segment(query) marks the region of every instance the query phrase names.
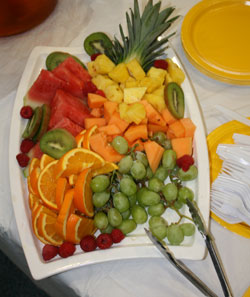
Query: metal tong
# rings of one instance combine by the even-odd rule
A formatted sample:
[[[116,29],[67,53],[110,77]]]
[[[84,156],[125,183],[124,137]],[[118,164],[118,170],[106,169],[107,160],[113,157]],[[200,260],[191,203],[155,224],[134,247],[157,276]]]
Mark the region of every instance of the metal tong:
[[[194,222],[205,241],[207,247],[215,268],[217,274],[223,290],[225,297],[233,297],[228,284],[220,263],[214,244],[210,235],[208,231],[205,227],[200,216],[199,211],[189,199],[187,199],[187,204],[192,217]],[[176,259],[167,246],[168,245],[163,245],[163,243],[153,236],[151,232],[144,227],[146,233],[152,242],[157,248],[171,264],[187,278],[195,286],[206,296],[215,297],[219,297],[215,293],[206,286],[204,282],[203,282],[191,271],[187,267],[184,263]]]

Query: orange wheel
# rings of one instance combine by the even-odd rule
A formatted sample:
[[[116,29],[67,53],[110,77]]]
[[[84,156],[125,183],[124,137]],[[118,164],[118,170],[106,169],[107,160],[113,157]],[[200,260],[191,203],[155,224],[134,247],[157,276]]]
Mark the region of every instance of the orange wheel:
[[[38,189],[38,180],[40,175],[41,169],[40,171],[40,167],[35,167],[32,171],[30,175],[30,186],[32,189],[32,191],[35,195],[40,197],[40,195]]]
[[[85,134],[80,134],[75,137],[75,138],[77,145],[77,147],[83,147],[83,143],[85,136]]]
[[[94,125],[94,126],[86,130],[86,134],[85,132],[84,137],[82,145],[83,148],[90,150],[90,145],[89,140],[91,135],[93,135],[96,131],[98,127],[96,126],[98,125]]]
[[[114,163],[110,162],[105,162],[104,166],[100,168],[94,169],[93,168],[92,173],[93,177],[100,174],[106,174],[118,169],[120,168]]]
[[[29,176],[33,170],[34,169],[38,167],[40,167],[40,160],[37,158],[32,158],[31,162],[30,160],[29,171]]]
[[[66,178],[60,178],[57,180],[56,187],[56,195],[55,199],[58,209],[59,211],[61,207],[65,196],[66,191],[70,189],[70,186]]]
[[[55,170],[58,160],[56,160],[50,163],[42,170],[38,179],[38,191],[42,200],[45,205],[54,210],[58,210],[58,207],[56,203],[56,187]]]
[[[86,215],[90,217],[94,216],[94,209],[92,201],[92,191],[90,185],[90,184],[92,177],[92,172],[91,168],[87,168],[82,171],[78,177],[75,185],[74,204],[77,209]]]
[[[41,204],[40,202],[40,198],[37,196],[31,193],[30,192],[28,200],[29,202],[29,206],[31,210],[35,207],[36,204]]]
[[[102,167],[105,163],[104,159],[102,157],[95,153],[89,150],[82,148],[75,148],[66,153],[58,162],[56,166],[55,172],[55,176],[56,178],[63,177],[68,177],[72,174],[78,174],[84,170],[86,168],[93,168],[93,169]]]
[[[55,159],[46,154],[43,154],[40,160],[40,167],[42,171],[49,163],[50,163],[55,160]]]

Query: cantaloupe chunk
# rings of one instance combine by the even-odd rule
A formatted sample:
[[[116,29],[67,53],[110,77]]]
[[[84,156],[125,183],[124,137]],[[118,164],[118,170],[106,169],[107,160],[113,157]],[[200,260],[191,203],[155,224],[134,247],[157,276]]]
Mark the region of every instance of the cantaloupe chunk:
[[[184,155],[192,155],[192,137],[184,137],[180,138],[175,138],[171,139],[172,150],[173,149],[176,153],[178,159]]]
[[[100,132],[104,132],[108,135],[118,135],[122,132],[121,131],[115,124],[108,124],[110,125],[103,126],[98,128],[98,129]]]
[[[92,127],[96,125],[99,127],[104,126],[106,125],[106,121],[105,118],[86,118],[84,119],[85,129],[93,128]]]
[[[88,93],[88,106],[91,108],[97,108],[102,107],[107,100],[106,98],[100,95],[92,93]]]
[[[168,109],[169,108],[165,108],[165,109],[161,111],[161,114],[166,123],[169,125],[173,123],[177,120],[171,113]]]
[[[154,132],[152,133],[159,132],[164,132],[166,133],[168,129],[168,128],[167,126],[163,127],[165,126],[161,126],[153,124],[149,124],[147,125],[148,129],[148,132]]]
[[[138,139],[143,138],[141,139],[146,139],[148,138],[148,134],[147,125],[138,125],[134,126],[130,126],[126,132],[125,131],[124,136],[130,143],[136,141]]]
[[[165,121],[158,111],[149,103],[145,100],[141,100],[140,103],[144,105],[146,111],[146,115],[148,119],[149,122],[155,124],[162,126],[166,126],[166,122]]]
[[[117,102],[106,101],[104,104],[104,117],[108,123],[108,121],[109,121],[112,115],[116,110],[117,112],[118,104]]]
[[[129,125],[130,124],[125,121],[126,120],[121,119],[120,114],[118,112],[114,112],[111,117],[108,123],[109,125],[112,124],[116,125],[120,130],[122,132],[124,132],[127,128]]]
[[[185,137],[194,137],[194,135],[196,128],[195,124],[194,124],[190,118],[184,118],[180,119],[180,121],[182,124],[185,130]]]
[[[162,158],[163,152],[164,152],[164,148],[160,145],[154,141],[149,140],[144,143],[144,149],[146,153],[149,164],[152,170],[154,174],[159,165]]]
[[[100,108],[93,108],[90,113],[93,117],[99,118],[103,116],[104,112],[104,110],[101,106]]]
[[[136,145],[135,149],[133,150],[136,151],[144,151],[144,142],[140,139],[138,139],[132,143],[128,143],[130,148],[134,147]]]
[[[183,125],[182,124],[180,120],[175,121],[174,123],[170,124],[168,129],[169,133],[173,134],[176,138],[185,137],[185,130]]]

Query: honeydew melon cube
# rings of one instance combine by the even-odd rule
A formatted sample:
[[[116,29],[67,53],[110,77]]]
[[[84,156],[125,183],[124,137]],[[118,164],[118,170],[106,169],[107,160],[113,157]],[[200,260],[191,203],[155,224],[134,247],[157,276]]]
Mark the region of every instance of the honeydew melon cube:
[[[136,87],[134,88],[124,88],[124,102],[129,104],[134,103],[140,101],[146,92],[147,88],[145,87]]]

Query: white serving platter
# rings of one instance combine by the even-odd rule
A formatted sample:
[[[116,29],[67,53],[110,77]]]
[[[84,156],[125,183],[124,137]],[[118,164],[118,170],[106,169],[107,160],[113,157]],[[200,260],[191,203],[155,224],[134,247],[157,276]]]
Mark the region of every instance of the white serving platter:
[[[78,267],[107,261],[136,258],[163,257],[152,244],[146,235],[143,227],[148,224],[138,226],[136,230],[128,236],[119,244],[113,245],[110,249],[104,250],[96,250],[90,253],[84,253],[78,245],[74,255],[65,259],[57,257],[48,262],[43,261],[42,254],[42,249],[43,245],[33,234],[31,222],[31,213],[28,204],[28,191],[26,181],[20,168],[16,160],[16,156],[19,152],[21,137],[26,121],[20,117],[20,110],[23,105],[23,98],[29,88],[36,79],[42,68],[46,69],[45,62],[47,55],[54,51],[60,51],[67,52],[76,56],[84,62],[89,62],[89,57],[84,53],[83,48],[78,48],[46,47],[43,46],[34,48],[29,58],[24,71],[18,88],[12,116],[11,131],[9,147],[9,159],[11,195],[15,216],[22,245],[32,276],[37,280]],[[189,116],[197,127],[194,140],[194,154],[195,162],[198,167],[199,174],[197,179],[187,184],[195,193],[195,198],[207,226],[209,222],[210,199],[209,162],[206,138],[204,126],[198,102],[191,83],[187,74],[176,54],[172,48],[167,49],[167,56],[173,59],[185,72],[186,78],[182,85],[185,96],[185,116]],[[177,259],[201,260],[204,257],[206,249],[202,238],[197,230],[195,235],[190,238],[186,237],[181,246],[168,246]],[[164,215],[169,222],[175,217],[168,210]],[[189,215],[187,207],[186,206],[183,213]]]

